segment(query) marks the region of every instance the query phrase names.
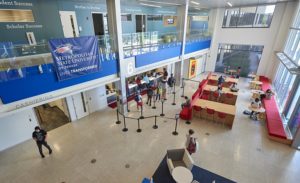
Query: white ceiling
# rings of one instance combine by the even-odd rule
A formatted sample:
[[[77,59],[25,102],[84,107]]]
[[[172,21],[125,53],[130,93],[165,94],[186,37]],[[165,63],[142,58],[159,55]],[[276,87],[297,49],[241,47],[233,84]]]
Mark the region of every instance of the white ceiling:
[[[265,4],[270,4],[279,2],[294,1],[292,0],[191,0],[193,1],[201,4],[197,5],[196,5],[190,2],[190,6],[195,7],[211,9],[212,8],[225,7],[229,7],[226,2],[230,2],[233,6],[233,7],[240,6],[252,5]],[[182,5],[185,4],[185,0],[121,0],[122,4],[132,5],[142,3],[151,4],[149,5],[168,6],[175,6],[167,3],[171,3],[180,4]]]

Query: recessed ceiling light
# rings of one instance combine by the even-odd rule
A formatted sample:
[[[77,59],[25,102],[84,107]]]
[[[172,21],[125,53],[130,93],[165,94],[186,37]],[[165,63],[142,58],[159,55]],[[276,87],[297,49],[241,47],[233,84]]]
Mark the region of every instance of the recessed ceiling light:
[[[179,6],[183,4],[174,3],[166,2],[161,2],[149,0],[138,0],[141,2],[146,2],[160,4],[170,5],[174,5]]]
[[[200,3],[194,1],[190,1],[192,4],[199,5]]]
[[[228,4],[231,8],[233,5],[229,2],[227,2],[227,6]]]
[[[140,3],[140,5],[154,7],[161,8],[161,6],[153,5],[152,4]]]

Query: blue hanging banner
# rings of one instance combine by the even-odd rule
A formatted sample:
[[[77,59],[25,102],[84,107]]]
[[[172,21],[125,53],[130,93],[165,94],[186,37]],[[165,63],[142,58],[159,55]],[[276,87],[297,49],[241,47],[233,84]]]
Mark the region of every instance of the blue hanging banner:
[[[98,45],[98,41],[97,37],[93,36],[87,36],[85,37],[68,38],[58,39],[53,39],[49,40],[49,44],[58,78],[59,82],[60,81],[73,78],[92,73],[100,71],[100,66],[101,68],[99,57]]]

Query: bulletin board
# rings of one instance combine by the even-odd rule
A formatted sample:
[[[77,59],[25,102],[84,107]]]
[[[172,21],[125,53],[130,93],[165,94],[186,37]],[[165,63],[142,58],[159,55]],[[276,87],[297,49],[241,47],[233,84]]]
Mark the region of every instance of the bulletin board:
[[[163,19],[164,26],[177,26],[177,20],[178,22],[177,16],[164,16]]]
[[[189,63],[189,75],[188,73],[189,79],[196,77],[197,62],[198,61],[194,58],[190,58]]]

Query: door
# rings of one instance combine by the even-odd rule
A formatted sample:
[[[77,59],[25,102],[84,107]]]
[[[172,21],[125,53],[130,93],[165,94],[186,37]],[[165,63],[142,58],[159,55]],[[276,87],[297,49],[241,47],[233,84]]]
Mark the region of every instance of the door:
[[[103,14],[99,13],[92,13],[93,22],[95,35],[98,36],[104,35],[105,34],[104,23]]]
[[[88,100],[88,104],[89,112],[92,113],[96,111],[98,111],[107,107],[107,103],[106,90],[105,85],[98,87],[91,90],[85,92],[86,96]]]
[[[146,15],[136,15],[136,32],[146,32]]]
[[[66,38],[77,37],[79,36],[78,24],[77,23],[76,15],[74,11],[61,11],[59,12],[61,21],[64,34],[65,39]]]
[[[89,115],[89,111],[87,106],[88,102],[84,93],[82,92],[78,94],[72,96],[72,100],[75,111],[76,117],[78,119],[82,118],[88,115]]]

